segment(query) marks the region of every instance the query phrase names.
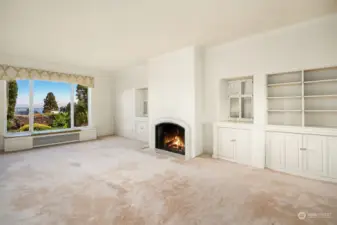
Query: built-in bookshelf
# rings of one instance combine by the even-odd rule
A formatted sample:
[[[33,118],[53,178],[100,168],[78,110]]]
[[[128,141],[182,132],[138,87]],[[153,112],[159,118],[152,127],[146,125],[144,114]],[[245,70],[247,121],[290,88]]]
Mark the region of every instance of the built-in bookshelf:
[[[253,122],[253,77],[243,77],[236,79],[225,79],[221,80],[221,92],[220,115],[220,121],[224,121],[247,122]]]
[[[267,110],[268,114],[268,125],[275,125],[301,126],[308,127],[320,127],[337,128],[337,67],[317,69],[274,74],[267,75],[267,102],[268,106]]]

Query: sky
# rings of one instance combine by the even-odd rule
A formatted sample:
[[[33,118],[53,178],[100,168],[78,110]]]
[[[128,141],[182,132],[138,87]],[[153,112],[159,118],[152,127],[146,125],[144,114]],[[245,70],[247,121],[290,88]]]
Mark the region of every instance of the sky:
[[[42,81],[34,80],[34,102],[33,104],[34,108],[43,107],[44,101],[43,101],[49,92],[53,92],[59,107],[67,105],[70,101],[71,89],[71,84],[62,82]],[[17,80],[18,88],[18,94],[16,107],[28,107],[29,103],[29,80]]]

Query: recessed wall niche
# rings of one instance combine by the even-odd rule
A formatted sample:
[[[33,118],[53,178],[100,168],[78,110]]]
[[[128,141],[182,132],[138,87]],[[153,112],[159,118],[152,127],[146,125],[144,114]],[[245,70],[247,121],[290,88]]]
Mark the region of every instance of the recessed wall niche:
[[[332,67],[330,68],[316,69],[274,74],[267,75],[267,85],[268,121],[268,125],[283,125],[309,127],[318,127],[337,128],[337,67]]]
[[[148,117],[148,88],[141,88],[135,90],[135,116],[138,117]]]
[[[231,79],[224,79],[220,80],[220,100],[219,121],[245,122],[253,122],[253,76],[245,77]]]

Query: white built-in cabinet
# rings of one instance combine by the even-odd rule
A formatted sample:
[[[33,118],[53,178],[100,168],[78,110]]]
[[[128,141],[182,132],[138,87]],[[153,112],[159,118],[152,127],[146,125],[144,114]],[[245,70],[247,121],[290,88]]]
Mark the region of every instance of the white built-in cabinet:
[[[251,141],[253,122],[254,118],[253,113],[253,76],[246,77],[242,77],[230,79],[220,79],[220,96],[218,116],[219,122],[214,124],[213,141],[213,158],[218,158],[241,164],[252,165],[252,141]]]
[[[141,120],[140,118],[136,118],[135,121],[135,129],[136,139],[144,142],[148,142],[149,141],[148,139],[149,135],[148,137],[149,132],[148,127],[148,120]]]
[[[311,134],[300,134],[276,132],[266,132],[266,166],[274,170],[280,171],[303,176],[317,179],[330,180],[336,182],[337,176],[337,137]]]
[[[266,166],[272,169],[298,175],[337,182],[337,96],[337,66],[328,68],[304,70],[284,73],[271,74],[267,75],[267,113],[266,154]]]
[[[219,158],[238,163],[242,164],[251,165],[252,162],[251,157],[251,129],[239,129],[228,127],[224,127],[215,125],[214,130],[215,128],[215,133],[216,137],[214,143],[215,149],[214,147],[213,158]]]
[[[328,170],[329,176],[335,179],[337,179],[337,137],[327,137],[326,142],[326,153],[328,156],[328,160],[327,162],[328,166]]]
[[[260,129],[261,120],[254,124],[253,107],[253,77],[226,79],[220,79],[218,117],[218,122],[214,123],[213,132],[213,157],[243,164],[252,165],[252,142],[259,143],[265,139],[267,145],[258,147],[254,143],[254,150],[257,155],[253,158],[259,160],[260,151],[265,153],[265,166],[271,169],[310,178],[337,182],[337,66],[328,68],[301,70],[290,72],[270,74],[266,74],[266,116],[265,125],[266,136],[259,137],[253,133]],[[264,109],[254,110],[262,114]]]

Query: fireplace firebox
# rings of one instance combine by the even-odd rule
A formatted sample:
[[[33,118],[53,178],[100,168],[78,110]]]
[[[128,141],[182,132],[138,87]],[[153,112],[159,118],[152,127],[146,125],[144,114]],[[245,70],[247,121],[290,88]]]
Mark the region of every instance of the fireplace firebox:
[[[156,126],[156,140],[155,144],[157,149],[161,149],[172,152],[180,154],[185,155],[185,129],[182,127],[176,124],[172,123],[162,123],[157,125]]]

